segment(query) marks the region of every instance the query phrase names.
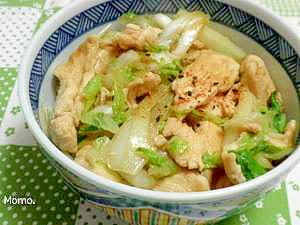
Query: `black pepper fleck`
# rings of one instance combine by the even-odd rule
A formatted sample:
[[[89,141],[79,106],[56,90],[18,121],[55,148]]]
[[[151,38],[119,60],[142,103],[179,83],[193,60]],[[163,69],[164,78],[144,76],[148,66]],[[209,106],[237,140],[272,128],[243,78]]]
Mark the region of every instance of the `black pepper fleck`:
[[[160,118],[160,115],[156,117],[156,122],[159,122]]]

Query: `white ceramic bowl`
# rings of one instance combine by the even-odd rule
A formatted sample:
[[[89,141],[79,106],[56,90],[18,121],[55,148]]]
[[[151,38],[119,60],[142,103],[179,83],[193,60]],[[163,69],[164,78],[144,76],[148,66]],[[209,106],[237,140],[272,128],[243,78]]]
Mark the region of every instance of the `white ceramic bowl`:
[[[141,189],[117,183],[98,176],[77,164],[61,152],[49,139],[42,129],[39,123],[38,112],[41,107],[53,107],[55,96],[52,73],[55,66],[65,60],[68,56],[88,34],[98,32],[103,24],[114,20],[123,13],[129,10],[139,13],[158,12],[175,13],[179,7],[194,10],[200,9],[211,15],[212,20],[216,22],[215,27],[225,33],[248,52],[257,54],[263,57],[267,64],[278,88],[283,95],[289,119],[299,120],[300,66],[300,40],[295,31],[274,13],[251,0],[197,0],[172,1],[168,0],[121,0],[104,1],[98,0],[85,0],[72,5],[60,11],[45,23],[31,41],[23,60],[19,76],[19,94],[23,111],[30,129],[41,146],[44,153],[69,184],[81,193],[83,197],[105,208],[110,212],[123,218],[130,222],[141,219],[141,224],[145,224],[154,216],[160,215],[155,224],[176,220],[184,224],[191,220],[198,221],[216,221],[227,217],[238,212],[283,180],[300,159],[300,151],[299,146],[291,156],[278,166],[264,175],[242,184],[219,190],[199,193],[166,193]],[[129,213],[135,213],[136,217],[130,217]]]

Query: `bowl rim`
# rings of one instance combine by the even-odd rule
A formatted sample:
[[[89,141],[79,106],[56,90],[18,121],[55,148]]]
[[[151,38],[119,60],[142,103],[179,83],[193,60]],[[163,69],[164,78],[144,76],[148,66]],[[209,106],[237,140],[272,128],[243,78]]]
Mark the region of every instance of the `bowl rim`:
[[[35,118],[31,105],[29,95],[29,81],[31,69],[35,58],[40,48],[48,37],[48,34],[52,34],[55,30],[68,20],[79,13],[95,5],[110,1],[104,0],[88,0],[84,1],[79,1],[62,9],[48,20],[38,31],[32,39],[30,44],[25,53],[20,67],[18,81],[18,93],[22,109],[30,130],[34,137],[47,153],[49,155],[65,169],[71,172],[82,179],[86,182],[94,185],[98,188],[102,187],[113,192],[142,200],[175,203],[183,202],[188,203],[198,203],[233,197],[250,191],[260,187],[273,186],[268,184],[275,180],[277,184],[285,175],[295,166],[300,158],[300,146],[298,145],[293,153],[281,164],[265,174],[259,177],[244,183],[221,189],[202,192],[176,193],[172,193],[148,190],[118,183],[97,175],[81,166],[67,156],[54,145],[42,130]],[[226,4],[231,5],[255,16],[260,15],[258,18],[266,23],[274,29],[290,43],[299,55],[300,53],[300,38],[297,34],[282,18],[266,7],[258,3],[251,0],[217,0]]]

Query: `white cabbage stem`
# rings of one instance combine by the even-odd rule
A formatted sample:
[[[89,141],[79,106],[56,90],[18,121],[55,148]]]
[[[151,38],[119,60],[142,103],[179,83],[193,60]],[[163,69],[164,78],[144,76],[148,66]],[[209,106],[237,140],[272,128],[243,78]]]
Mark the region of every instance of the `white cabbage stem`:
[[[169,25],[172,21],[173,20],[169,17],[163,14],[159,13],[159,14],[154,15],[154,18],[155,22],[160,26],[158,27],[165,28],[166,28],[168,24]]]
[[[188,50],[192,44],[197,38],[198,34],[202,27],[202,24],[198,23],[200,25],[196,26],[191,26],[195,28],[189,29],[189,28],[184,31],[181,36],[178,42],[176,49],[172,52],[176,57],[181,58]]]
[[[159,42],[160,45],[163,45],[169,47],[171,44],[173,39],[176,34],[181,33],[183,29],[184,29],[186,25],[190,20],[187,18],[179,18],[168,24],[168,25],[163,31],[161,34]]]

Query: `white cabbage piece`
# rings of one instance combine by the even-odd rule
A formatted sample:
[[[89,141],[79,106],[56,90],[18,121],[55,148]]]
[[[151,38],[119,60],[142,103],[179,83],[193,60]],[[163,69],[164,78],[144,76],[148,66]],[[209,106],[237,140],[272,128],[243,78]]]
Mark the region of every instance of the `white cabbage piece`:
[[[205,46],[216,51],[224,54],[229,56],[233,58],[237,61],[239,62],[246,57],[246,53],[238,46],[227,37],[208,26],[205,26],[200,32],[198,37],[201,42],[205,44]]]
[[[151,176],[143,169],[137,173],[133,175],[124,173],[120,173],[122,177],[132,185],[136,187],[148,189],[152,188],[156,184],[156,180]]]
[[[168,24],[169,25],[172,21],[172,19],[168,16],[164,14],[159,13],[155,15],[154,14],[153,18],[157,25],[161,28],[166,28]]]
[[[107,147],[109,148],[109,152],[107,161],[108,165],[112,170],[124,173],[131,175],[134,175],[141,171],[145,164],[145,160],[135,154],[135,150],[139,147],[149,147],[148,140],[149,120],[148,116],[135,116],[122,125],[119,131],[112,139],[110,143]]]

